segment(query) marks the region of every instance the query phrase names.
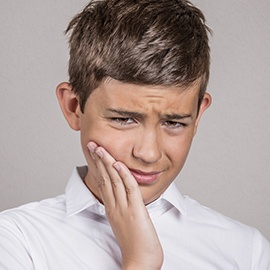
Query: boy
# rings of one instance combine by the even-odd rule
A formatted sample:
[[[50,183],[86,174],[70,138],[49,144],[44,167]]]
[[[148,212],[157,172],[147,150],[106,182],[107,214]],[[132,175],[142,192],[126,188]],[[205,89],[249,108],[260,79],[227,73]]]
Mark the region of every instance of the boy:
[[[121,269],[219,269],[270,269],[270,245],[257,230],[235,222],[201,205],[187,197],[182,197],[172,182],[182,169],[202,114],[211,105],[211,97],[206,91],[210,62],[207,27],[202,13],[187,1],[162,0],[120,1],[108,0],[92,2],[70,22],[67,32],[71,32],[70,43],[69,83],[61,83],[57,88],[57,96],[64,115],[71,128],[81,132],[82,147],[88,166],[76,169],[71,177],[64,195],[37,203],[33,203],[1,214],[0,222],[1,252],[0,267],[4,269]]]

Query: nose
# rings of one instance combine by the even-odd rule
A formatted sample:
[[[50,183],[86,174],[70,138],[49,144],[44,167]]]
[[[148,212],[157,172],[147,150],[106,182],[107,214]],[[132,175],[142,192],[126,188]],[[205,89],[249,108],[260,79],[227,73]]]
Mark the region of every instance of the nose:
[[[159,134],[154,130],[148,131],[150,130],[142,132],[138,138],[137,136],[136,142],[133,147],[133,156],[139,159],[145,163],[149,164],[157,162],[161,157],[162,155],[161,148],[162,146],[159,138]]]

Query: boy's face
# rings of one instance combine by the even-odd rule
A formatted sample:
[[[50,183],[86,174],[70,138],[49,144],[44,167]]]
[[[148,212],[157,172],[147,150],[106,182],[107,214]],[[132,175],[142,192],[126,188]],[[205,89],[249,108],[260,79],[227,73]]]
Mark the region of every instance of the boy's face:
[[[82,148],[89,167],[85,182],[92,192],[99,198],[98,191],[97,169],[87,147],[88,141],[93,141],[107,150],[116,160],[124,163],[129,169],[139,184],[144,202],[148,204],[158,198],[167,188],[175,178],[182,168],[187,157],[201,115],[211,102],[211,97],[206,93],[197,117],[198,107],[197,109],[199,87],[196,83],[188,89],[184,90],[179,87],[141,86],[125,83],[110,79],[101,84],[89,97],[85,107],[84,113],[77,113],[78,123],[77,129],[81,129],[81,136]]]

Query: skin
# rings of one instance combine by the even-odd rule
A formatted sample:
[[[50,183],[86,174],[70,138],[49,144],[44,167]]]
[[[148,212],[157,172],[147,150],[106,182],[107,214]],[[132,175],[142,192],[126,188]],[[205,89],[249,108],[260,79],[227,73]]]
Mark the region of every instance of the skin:
[[[165,191],[181,170],[185,162],[202,114],[211,105],[211,97],[207,92],[204,96],[200,108],[197,108],[199,88],[199,80],[187,89],[179,87],[152,86],[138,85],[123,83],[113,79],[107,79],[89,96],[83,114],[80,109],[77,97],[68,83],[62,83],[57,88],[57,96],[65,117],[71,128],[75,130],[80,130],[82,147],[88,166],[88,173],[84,180],[86,185],[101,202],[105,205],[106,213],[122,252],[123,264],[123,269],[160,269],[163,261],[163,253],[155,230],[144,205],[154,201]]]

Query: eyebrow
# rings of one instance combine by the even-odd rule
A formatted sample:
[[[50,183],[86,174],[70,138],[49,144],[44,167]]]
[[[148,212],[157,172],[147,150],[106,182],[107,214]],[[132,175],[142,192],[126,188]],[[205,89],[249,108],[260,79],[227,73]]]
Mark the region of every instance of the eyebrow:
[[[169,120],[179,120],[186,119],[190,118],[191,119],[193,118],[191,114],[166,114],[161,117]]]
[[[117,109],[108,108],[107,111],[117,114],[124,117],[133,118],[144,118],[146,115],[142,113],[130,111],[125,110]],[[173,113],[175,114],[167,114],[161,115],[163,119],[174,120],[179,120],[186,119],[190,118],[191,120],[193,118],[191,114],[184,114],[186,113],[181,114],[177,114]]]
[[[108,108],[107,111],[120,115],[124,117],[137,118],[141,118],[145,116],[143,113],[136,112],[123,110],[117,109]]]

